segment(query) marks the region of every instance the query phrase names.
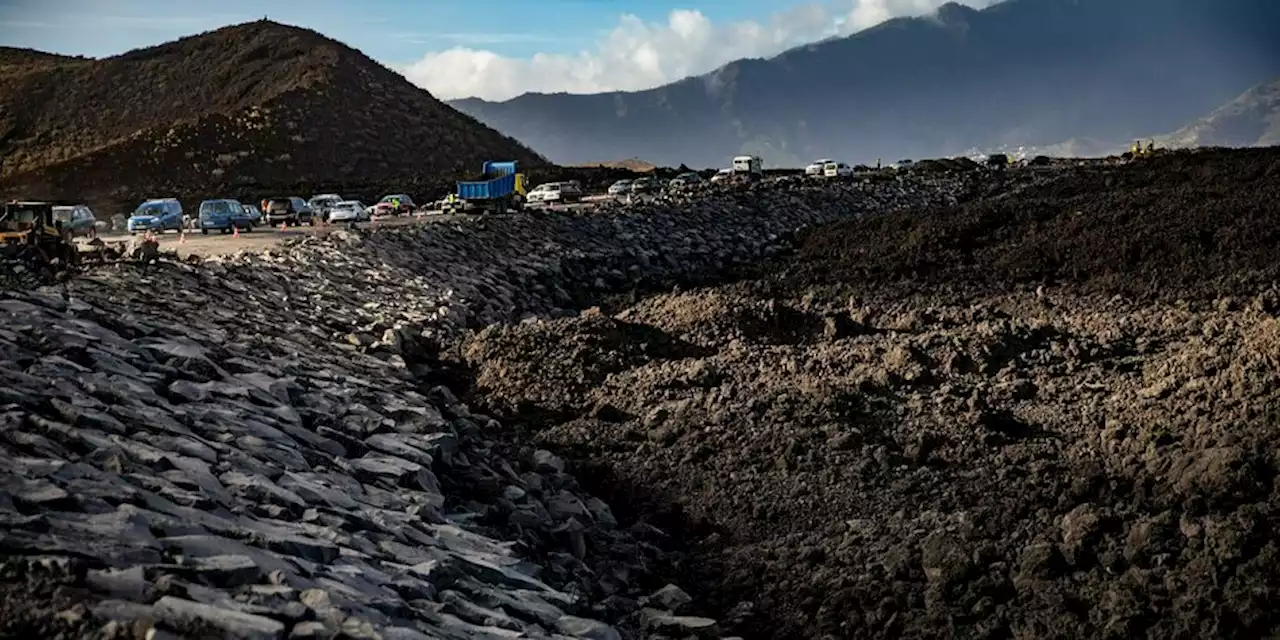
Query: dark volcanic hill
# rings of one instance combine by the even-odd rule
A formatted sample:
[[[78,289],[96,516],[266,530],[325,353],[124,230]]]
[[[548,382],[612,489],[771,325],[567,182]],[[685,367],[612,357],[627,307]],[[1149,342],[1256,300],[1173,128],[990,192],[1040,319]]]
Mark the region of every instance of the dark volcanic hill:
[[[246,196],[267,191],[343,185],[376,185],[390,189],[424,189],[476,171],[486,159],[515,159],[527,164],[545,163],[535,152],[460,113],[354,49],[309,30],[263,21],[233,26],[101,60],[70,58],[17,49],[0,50],[0,191],[9,196],[79,199],[114,207],[142,198],[170,196],[194,199],[216,195]]]
[[[588,95],[530,94],[497,104],[468,98],[450,104],[533,146],[558,163],[581,163],[601,158],[638,156],[661,165],[720,166],[734,153],[754,151],[775,167],[834,155],[853,162],[946,155],[1001,145],[1045,145],[1075,138],[1123,140],[1160,131],[1172,131],[1222,105],[1258,82],[1280,75],[1280,3],[1267,0],[1010,0],[979,11],[949,3],[931,17],[892,20],[854,35],[791,50],[769,60],[740,60],[712,73],[646,91]]]

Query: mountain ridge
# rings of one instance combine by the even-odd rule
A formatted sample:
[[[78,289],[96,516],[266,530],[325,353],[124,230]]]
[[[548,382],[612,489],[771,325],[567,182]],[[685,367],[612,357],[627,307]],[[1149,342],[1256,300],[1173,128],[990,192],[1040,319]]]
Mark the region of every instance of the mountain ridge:
[[[556,163],[577,164],[594,158],[639,156],[661,165],[719,166],[735,153],[757,153],[771,165],[800,164],[820,156],[836,156],[851,161],[953,155],[975,148],[1052,143],[1073,138],[1125,139],[1153,130],[1172,130],[1214,108],[1264,78],[1280,74],[1280,4],[1259,0],[1132,0],[1123,4],[1098,0],[1011,0],[978,10],[951,3],[932,16],[894,19],[845,38],[795,47],[772,58],[737,60],[709,73],[643,91],[594,94],[528,94],[500,103],[469,98],[449,102],[452,106],[536,148]]]
[[[0,66],[0,189],[13,196],[70,198],[113,203],[167,194],[200,197],[254,193],[298,185],[345,183],[385,184],[387,188],[441,188],[456,176],[475,172],[485,159],[515,159],[533,167],[547,163],[538,153],[464,115],[353,48],[308,29],[264,21],[234,25],[101,59],[64,59],[0,52],[0,60],[19,60]]]

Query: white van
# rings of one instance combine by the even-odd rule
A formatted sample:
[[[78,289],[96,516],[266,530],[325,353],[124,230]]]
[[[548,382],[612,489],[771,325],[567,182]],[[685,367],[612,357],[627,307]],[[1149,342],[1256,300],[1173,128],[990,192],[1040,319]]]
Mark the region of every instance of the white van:
[[[823,177],[847,177],[853,174],[852,168],[843,162],[836,162],[828,161],[823,167]]]
[[[763,166],[762,159],[756,156],[742,155],[733,158],[732,168],[735,173],[752,174],[760,174],[763,170]]]

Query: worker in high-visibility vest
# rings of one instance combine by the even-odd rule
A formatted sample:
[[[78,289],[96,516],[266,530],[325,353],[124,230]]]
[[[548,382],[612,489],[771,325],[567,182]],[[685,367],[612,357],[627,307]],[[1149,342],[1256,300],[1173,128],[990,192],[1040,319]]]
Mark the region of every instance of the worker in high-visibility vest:
[[[445,210],[451,212],[456,212],[459,203],[459,199],[456,193],[451,193],[446,197]]]

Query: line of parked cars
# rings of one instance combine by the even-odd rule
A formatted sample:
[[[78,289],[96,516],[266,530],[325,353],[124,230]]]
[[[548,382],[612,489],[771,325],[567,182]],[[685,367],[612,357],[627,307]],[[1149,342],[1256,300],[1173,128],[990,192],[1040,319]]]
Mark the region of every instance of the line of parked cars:
[[[658,193],[665,189],[672,190],[677,190],[702,184],[708,182],[701,175],[695,172],[686,172],[675,176],[664,185],[659,179],[653,176],[648,176],[632,179],[622,179],[613,183],[607,190],[608,195],[617,197]]]
[[[377,207],[368,207],[356,200],[348,200],[337,194],[319,194],[307,200],[297,196],[280,196],[263,199],[259,205],[244,203],[234,199],[212,199],[201,202],[196,217],[187,215],[177,198],[165,198],[148,200],[139,205],[126,220],[125,229],[130,233],[161,233],[192,228],[206,235],[214,231],[229,233],[238,230],[248,232],[261,225],[314,226],[318,222],[342,222],[367,221],[377,211]],[[93,213],[84,205],[55,208],[55,216],[65,217],[64,226],[69,226],[75,235],[95,236]],[[394,198],[398,207],[387,207],[387,215],[413,205],[408,196],[387,196],[384,201],[391,203]]]

